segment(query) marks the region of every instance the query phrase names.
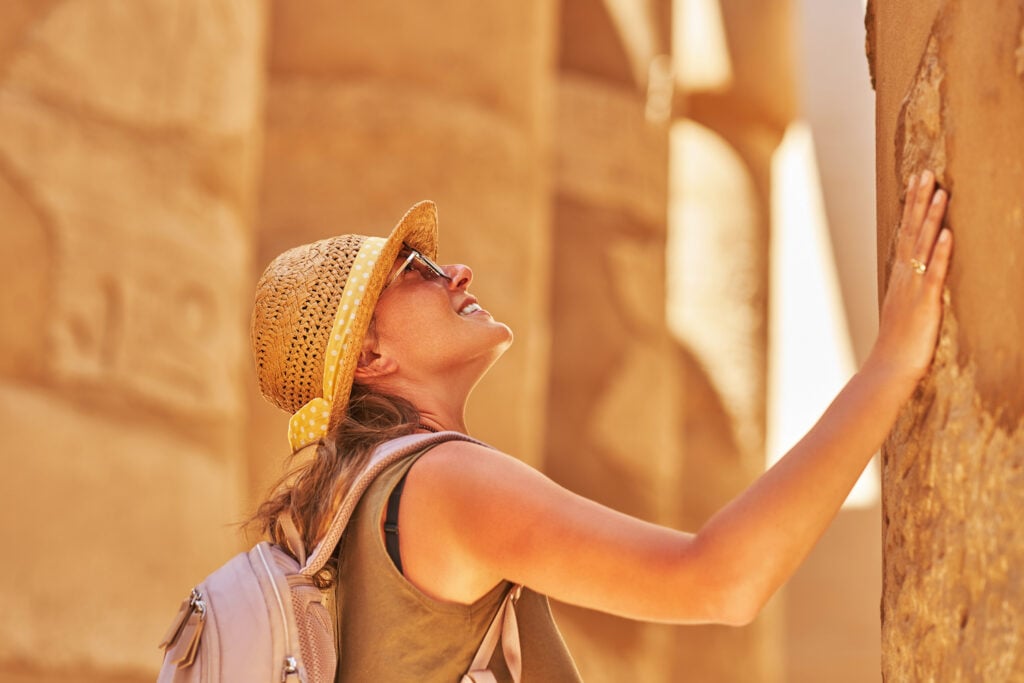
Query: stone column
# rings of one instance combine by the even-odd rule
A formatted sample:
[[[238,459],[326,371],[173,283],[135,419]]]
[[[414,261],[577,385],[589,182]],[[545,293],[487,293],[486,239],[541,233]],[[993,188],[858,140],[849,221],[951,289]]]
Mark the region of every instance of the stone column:
[[[642,518],[669,524],[676,516],[679,496],[673,495],[681,467],[680,446],[672,427],[679,408],[673,359],[664,319],[668,149],[667,110],[652,119],[647,116],[646,82],[651,59],[668,51],[666,27],[656,13],[656,2],[634,3],[635,14],[596,0],[570,0],[562,2],[558,111],[552,311],[553,341],[549,398],[552,414],[547,435],[545,471],[571,490]],[[671,681],[667,665],[674,631],[558,604],[556,615],[585,680],[597,683],[628,680]]]
[[[683,504],[681,515],[684,528],[696,529],[765,470],[769,263],[773,156],[796,112],[790,2],[754,3],[731,0],[704,3],[720,14],[727,69],[715,79],[690,83],[687,69],[681,70],[673,133],[671,238],[669,251],[671,299],[670,319],[680,358],[683,397],[681,431],[685,452],[685,471],[680,488]],[[775,599],[751,626],[736,630],[713,626],[695,628],[680,636],[673,665],[699,681],[773,681],[782,680],[781,600]],[[703,34],[690,25],[685,34]]]
[[[0,597],[0,678],[6,681],[151,681],[161,658],[155,646],[189,587],[238,548],[232,521],[240,519],[246,403],[242,384],[256,135],[259,124],[263,5],[225,0],[53,1],[5,3],[0,15],[0,269],[5,276],[0,301],[0,428],[5,475],[0,480],[5,519],[0,529],[5,568]]]
[[[869,51],[877,89],[877,151],[879,260],[883,292],[907,177],[930,167],[951,196],[946,222],[956,236],[936,359],[894,428],[883,450],[884,581],[882,603],[883,680],[999,681],[1024,680],[1024,584],[1019,577],[1024,555],[1021,517],[1024,512],[1024,394],[1020,389],[1024,375],[1024,306],[1024,198],[1024,6],[1012,0],[972,3],[949,0],[901,2],[879,0],[868,5]]]
[[[467,263],[476,273],[471,289],[490,312],[513,327],[517,341],[478,388],[471,402],[470,426],[476,436],[536,464],[544,418],[544,380],[547,370],[548,159],[554,7],[550,0],[495,4],[465,0],[438,6],[432,3],[318,0],[300,3],[279,0],[272,5],[266,147],[258,268],[289,246],[344,232],[387,233],[411,204],[424,198],[437,201],[440,217],[440,260]],[[254,489],[258,494],[278,471],[285,447],[285,414],[255,398],[260,425],[253,436]]]

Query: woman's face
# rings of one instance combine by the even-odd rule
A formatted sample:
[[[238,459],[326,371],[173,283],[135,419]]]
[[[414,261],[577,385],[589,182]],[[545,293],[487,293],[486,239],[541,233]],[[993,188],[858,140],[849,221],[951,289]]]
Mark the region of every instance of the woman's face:
[[[376,306],[374,329],[378,353],[395,358],[404,375],[412,379],[424,378],[436,373],[447,373],[463,369],[484,373],[512,342],[512,333],[508,326],[495,320],[467,290],[474,275],[469,267],[459,264],[440,267],[448,278],[439,276],[417,258],[409,262],[405,251],[397,260]]]

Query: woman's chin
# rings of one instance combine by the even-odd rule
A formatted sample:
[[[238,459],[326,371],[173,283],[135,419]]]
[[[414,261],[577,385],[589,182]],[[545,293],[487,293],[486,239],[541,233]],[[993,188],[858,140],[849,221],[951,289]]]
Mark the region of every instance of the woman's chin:
[[[495,324],[500,327],[503,332],[503,339],[502,354],[510,346],[514,340],[514,336],[510,327],[504,323],[502,323],[495,321]]]
[[[474,339],[470,344],[474,347],[464,358],[485,358],[488,366],[498,360],[512,344],[514,337],[512,330],[508,325],[494,320],[488,316],[486,321],[482,319],[475,322],[485,324],[476,326],[472,335]]]
[[[514,336],[510,327],[506,324],[494,321],[493,325],[494,335],[491,346],[491,363],[498,360],[512,344]]]

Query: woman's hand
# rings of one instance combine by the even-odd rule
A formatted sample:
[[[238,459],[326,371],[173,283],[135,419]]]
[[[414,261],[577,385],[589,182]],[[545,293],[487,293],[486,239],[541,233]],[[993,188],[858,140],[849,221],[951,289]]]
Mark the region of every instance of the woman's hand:
[[[865,365],[906,381],[911,390],[926,372],[933,357],[941,316],[941,292],[948,268],[952,246],[952,234],[948,228],[940,228],[949,195],[942,189],[935,190],[935,175],[926,169],[919,179],[912,174],[909,180],[895,255],[881,311],[878,337]]]

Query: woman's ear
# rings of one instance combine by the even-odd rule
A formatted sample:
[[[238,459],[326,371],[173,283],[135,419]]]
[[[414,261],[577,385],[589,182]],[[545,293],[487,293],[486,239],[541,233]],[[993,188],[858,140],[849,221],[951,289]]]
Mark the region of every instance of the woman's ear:
[[[394,373],[398,367],[397,361],[391,357],[377,352],[373,347],[372,342],[368,339],[365,344],[358,360],[354,375],[355,380],[364,381],[378,379]]]

